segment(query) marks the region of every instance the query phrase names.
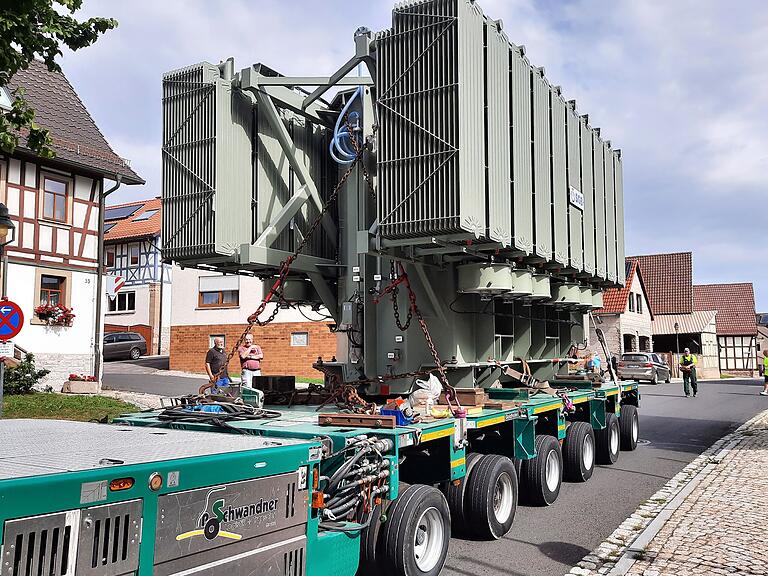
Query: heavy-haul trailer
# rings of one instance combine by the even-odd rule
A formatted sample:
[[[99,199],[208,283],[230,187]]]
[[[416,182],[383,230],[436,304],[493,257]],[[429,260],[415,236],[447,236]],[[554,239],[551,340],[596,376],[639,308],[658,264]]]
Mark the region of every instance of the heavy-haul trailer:
[[[37,574],[171,574],[269,573],[283,576],[370,573],[414,575],[439,573],[447,553],[451,525],[477,537],[499,538],[511,527],[517,505],[518,472],[510,457],[521,463],[519,472],[531,503],[550,504],[557,497],[564,470],[569,480],[587,481],[594,465],[581,443],[571,446],[570,431],[586,426],[598,435],[610,418],[624,406],[621,436],[595,443],[593,455],[607,463],[615,461],[619,444],[630,451],[636,444],[637,384],[625,383],[567,392],[575,410],[565,414],[562,399],[537,394],[506,409],[485,409],[464,419],[449,418],[391,428],[321,424],[331,409],[283,408],[275,418],[194,421],[199,412],[173,410],[174,419],[152,411],[122,416],[116,425],[24,420],[0,422],[5,443],[0,454],[0,576],[33,576]],[[368,524],[323,523],[322,478],[330,478],[355,456],[369,446],[381,453],[375,496],[369,500]],[[400,532],[392,527],[401,525],[412,545],[404,547]],[[497,395],[518,394],[518,389],[496,389]]]
[[[167,427],[183,430],[242,433],[271,438],[304,438],[322,442],[325,456],[320,465],[320,474],[330,476],[339,466],[338,453],[360,437],[386,439],[392,443],[391,464],[387,478],[388,488],[374,504],[369,526],[350,537],[359,541],[360,559],[358,574],[379,570],[386,574],[438,574],[445,560],[451,528],[458,533],[489,539],[500,538],[511,528],[518,502],[518,483],[522,481],[521,500],[534,505],[550,505],[557,499],[563,479],[581,483],[590,479],[596,463],[613,464],[620,450],[635,450],[639,432],[638,407],[639,397],[637,383],[604,384],[597,388],[589,388],[567,391],[566,396],[573,406],[568,412],[562,399],[540,394],[523,400],[519,389],[494,389],[491,396],[517,396],[516,404],[505,409],[484,409],[463,419],[443,419],[388,428],[365,424],[327,425],[322,422],[334,409],[299,406],[280,409],[279,417],[220,423],[196,422],[194,416],[184,414],[178,419],[152,412],[124,415],[117,422],[136,426]],[[437,507],[442,526],[426,524],[421,535],[425,548],[436,547],[441,551],[420,562],[416,547],[408,551],[413,554],[406,562],[389,539],[393,520],[389,514],[402,496],[400,486],[408,486],[406,497],[418,488],[436,487],[444,494],[440,499],[433,490],[426,493],[443,505]],[[418,507],[395,517],[407,525],[422,522]],[[410,527],[413,537],[418,538],[418,528]]]

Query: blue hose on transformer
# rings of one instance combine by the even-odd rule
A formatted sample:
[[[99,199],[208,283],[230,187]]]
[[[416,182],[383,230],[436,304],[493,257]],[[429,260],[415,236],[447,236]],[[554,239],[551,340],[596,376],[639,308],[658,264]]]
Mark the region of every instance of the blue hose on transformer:
[[[351,144],[352,139],[357,137],[353,134],[350,134],[349,128],[346,124],[342,126],[342,122],[346,116],[349,109],[356,98],[362,97],[362,85],[353,94],[343,108],[337,120],[334,130],[333,137],[329,146],[329,152],[334,161],[340,164],[351,164],[357,155]],[[350,112],[348,124],[356,127],[359,121],[359,112]]]

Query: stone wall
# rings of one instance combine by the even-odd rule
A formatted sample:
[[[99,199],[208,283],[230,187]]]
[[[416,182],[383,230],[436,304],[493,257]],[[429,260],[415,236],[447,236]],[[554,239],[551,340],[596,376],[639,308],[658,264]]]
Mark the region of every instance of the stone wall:
[[[34,355],[37,369],[46,369],[51,372],[40,383],[38,388],[43,389],[49,386],[55,391],[59,392],[71,373],[92,375],[93,363],[93,355],[87,354],[68,354],[46,353],[38,353]]]

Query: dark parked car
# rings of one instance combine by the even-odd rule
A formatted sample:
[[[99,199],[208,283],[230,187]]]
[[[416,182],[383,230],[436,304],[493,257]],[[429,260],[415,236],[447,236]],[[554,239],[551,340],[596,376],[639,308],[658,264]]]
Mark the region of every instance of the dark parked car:
[[[659,381],[670,382],[671,373],[670,368],[666,363],[662,357],[655,353],[644,352],[624,353],[618,364],[618,375],[621,380],[631,379],[632,380],[647,380],[656,385]]]
[[[137,359],[141,356],[147,354],[147,345],[144,337],[137,333],[133,332],[115,332],[106,334],[104,339],[103,354],[105,360],[110,359]]]

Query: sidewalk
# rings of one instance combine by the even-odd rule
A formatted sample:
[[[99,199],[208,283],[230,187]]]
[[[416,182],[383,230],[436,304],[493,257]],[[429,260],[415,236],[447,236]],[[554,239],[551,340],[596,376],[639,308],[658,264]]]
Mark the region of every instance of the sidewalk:
[[[766,516],[768,511],[768,410],[750,420],[733,433],[720,440],[687,467],[647,502],[590,555],[569,573],[584,576],[598,574],[641,576],[673,576],[715,574],[768,575]]]

